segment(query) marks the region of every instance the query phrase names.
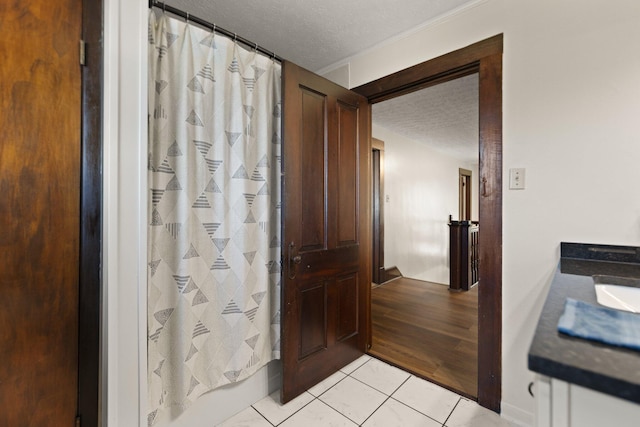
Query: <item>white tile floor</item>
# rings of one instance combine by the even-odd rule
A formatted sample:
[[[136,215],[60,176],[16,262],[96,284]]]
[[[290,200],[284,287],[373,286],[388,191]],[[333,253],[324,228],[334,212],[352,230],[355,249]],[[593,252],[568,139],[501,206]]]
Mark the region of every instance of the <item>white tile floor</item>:
[[[421,379],[369,356],[363,356],[284,406],[280,404],[279,391],[265,398],[219,425],[221,427],[330,427],[353,426],[376,427],[506,427],[512,425],[493,412],[481,407],[476,403],[443,388]]]

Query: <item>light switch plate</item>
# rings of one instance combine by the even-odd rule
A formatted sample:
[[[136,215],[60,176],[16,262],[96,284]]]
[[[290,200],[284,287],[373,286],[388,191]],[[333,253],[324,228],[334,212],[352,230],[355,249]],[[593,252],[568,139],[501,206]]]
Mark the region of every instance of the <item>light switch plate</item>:
[[[509,171],[509,189],[514,190],[518,190],[525,189],[525,168],[511,168]]]

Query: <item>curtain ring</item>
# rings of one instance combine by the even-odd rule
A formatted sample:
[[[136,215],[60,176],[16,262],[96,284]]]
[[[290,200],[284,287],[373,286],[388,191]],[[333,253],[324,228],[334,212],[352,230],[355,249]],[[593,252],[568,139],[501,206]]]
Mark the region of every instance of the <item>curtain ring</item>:
[[[237,35],[238,34],[234,33],[234,43],[238,42],[237,41]]]
[[[186,12],[186,21],[185,21],[188,25],[189,21],[189,12]]]
[[[215,35],[216,28],[216,24],[214,22],[213,25],[212,33]]]
[[[255,52],[257,52],[258,48],[258,44],[256,43],[255,42],[254,51]]]
[[[166,4],[164,1],[162,4],[162,8],[163,14],[166,14]]]

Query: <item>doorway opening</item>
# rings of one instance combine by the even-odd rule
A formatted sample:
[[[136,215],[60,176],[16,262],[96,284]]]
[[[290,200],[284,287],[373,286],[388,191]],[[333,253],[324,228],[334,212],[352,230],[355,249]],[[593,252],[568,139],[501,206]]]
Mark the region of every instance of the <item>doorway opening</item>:
[[[471,220],[472,204],[472,180],[473,174],[471,170],[460,168],[459,171],[459,217],[460,221],[467,221]]]
[[[372,128],[373,205],[374,241],[384,241],[383,251],[374,246],[374,265],[381,261],[380,273],[395,265],[403,274],[395,280],[372,281],[383,286],[373,286],[371,293],[372,339],[370,354],[472,399],[477,397],[478,292],[476,287],[460,287],[462,264],[458,255],[458,238],[462,221],[478,220],[477,209],[472,213],[472,198],[477,200],[477,193],[472,196],[472,187],[479,188],[470,178],[477,175],[479,162],[478,125],[478,77],[476,73],[374,104],[372,108]],[[385,154],[382,164],[376,146],[382,146]],[[376,229],[377,223],[386,223],[386,227]]]
[[[372,138],[372,205],[373,209],[372,218],[373,231],[372,238],[372,243],[373,247],[372,254],[372,282],[375,284],[381,284],[388,280],[385,268],[384,255],[384,203],[383,199],[384,195],[384,141],[380,140],[376,138]]]
[[[477,399],[479,404],[500,413],[501,389],[501,370],[502,356],[501,347],[502,325],[502,67],[503,35],[493,37],[387,76],[353,89],[363,95],[373,104],[478,72],[479,80],[479,143],[480,161],[478,175],[480,182],[478,208],[482,231],[478,237],[478,250],[480,283],[478,287],[478,374]]]

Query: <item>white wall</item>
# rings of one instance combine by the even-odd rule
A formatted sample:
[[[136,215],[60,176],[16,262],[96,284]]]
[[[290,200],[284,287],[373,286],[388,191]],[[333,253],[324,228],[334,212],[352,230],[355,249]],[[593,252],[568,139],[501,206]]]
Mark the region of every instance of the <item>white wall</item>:
[[[414,141],[373,123],[373,136],[385,142],[384,163],[384,235],[385,267],[397,266],[405,277],[449,285],[449,235],[448,218],[458,219],[459,203],[459,168],[475,170],[472,177],[477,178],[477,166],[448,156],[436,151],[423,142]],[[477,184],[472,187],[477,190]]]
[[[503,124],[504,177],[512,167],[526,167],[526,190],[510,192],[505,179],[503,210],[503,338],[502,407],[505,415],[524,421],[532,421],[533,401],[526,389],[533,376],[527,369],[527,352],[546,292],[558,260],[560,241],[640,245],[640,198],[635,186],[640,180],[640,5],[637,0],[532,1],[516,0],[486,0],[428,27],[350,59],[350,86],[354,87],[500,33],[504,33]]]
[[[102,384],[102,416],[104,426],[129,426],[146,425],[146,416],[141,409],[141,400],[146,398],[146,302],[146,187],[145,148],[141,141],[146,141],[146,23],[147,3],[122,0],[104,0],[105,21],[104,26],[104,135],[103,202],[104,222],[103,313],[102,350],[103,361]]]

